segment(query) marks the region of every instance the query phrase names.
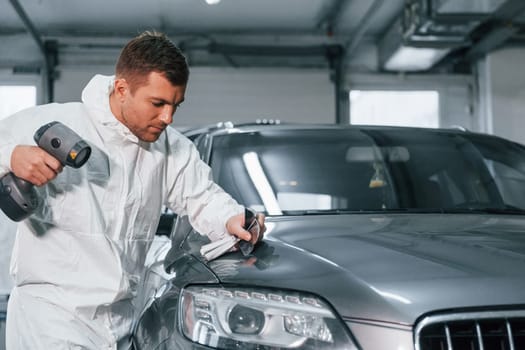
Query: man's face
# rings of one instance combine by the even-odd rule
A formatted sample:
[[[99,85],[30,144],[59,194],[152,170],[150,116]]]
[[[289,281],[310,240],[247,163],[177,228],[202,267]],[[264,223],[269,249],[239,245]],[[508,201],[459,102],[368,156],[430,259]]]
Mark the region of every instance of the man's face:
[[[142,141],[151,142],[156,141],[167,126],[172,123],[174,114],[178,106],[183,102],[186,86],[173,86],[161,73],[151,72],[148,77],[146,84],[138,87],[132,92],[130,85],[123,79],[116,79],[113,97],[112,110],[116,117],[121,122],[135,135]]]

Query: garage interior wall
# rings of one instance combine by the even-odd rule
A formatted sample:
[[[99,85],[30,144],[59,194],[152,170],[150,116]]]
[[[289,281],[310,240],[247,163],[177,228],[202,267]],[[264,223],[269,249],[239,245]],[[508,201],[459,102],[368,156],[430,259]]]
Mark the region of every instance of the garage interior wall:
[[[525,49],[521,48],[508,48],[496,51],[487,56],[485,60],[480,66],[480,75],[482,80],[486,85],[481,98],[486,101],[488,124],[489,132],[501,136],[506,137],[517,142],[525,144],[525,135],[522,130],[525,130],[525,122],[523,104],[525,100],[525,71],[522,64],[525,60]]]
[[[329,78],[329,70],[313,69],[278,69],[193,67],[185,101],[177,112],[174,126],[183,127],[207,124],[219,121],[252,122],[258,119],[278,119],[283,122],[298,123],[335,123],[334,87]],[[357,74],[349,73],[347,89],[365,90],[437,90],[440,95],[440,127],[461,126],[473,131],[485,131],[473,98],[474,81],[470,75],[403,75]],[[80,101],[82,89],[94,74],[113,74],[113,66],[107,65],[96,66],[59,67],[59,77],[55,82],[55,102]],[[2,75],[0,70],[0,81],[38,81],[38,75],[10,75],[6,72]]]
[[[253,68],[228,68],[192,67],[190,80],[186,94],[186,100],[177,112],[174,127],[183,127],[199,125],[221,121],[244,122],[252,122],[258,119],[277,119],[283,122],[298,123],[335,123],[335,101],[333,84],[330,80],[328,70],[317,69]],[[461,126],[474,131],[480,131],[481,122],[472,101],[473,80],[471,76],[358,74],[349,73],[347,89],[380,90],[438,90],[440,95],[440,127]],[[82,89],[95,73],[112,74],[114,68],[108,64],[100,66],[78,67],[70,66],[59,68],[60,77],[55,83],[55,98],[57,102],[79,101]]]
[[[200,125],[221,121],[250,122],[259,119],[278,119],[284,122],[311,123],[333,123],[335,119],[333,89],[328,70],[233,68],[192,67],[185,101],[177,111],[174,126],[181,127]],[[60,77],[55,83],[55,98],[56,102],[79,101],[82,89],[95,73],[112,74],[114,66],[76,67],[69,67],[59,68]]]
[[[177,113],[174,125],[181,127],[214,123],[218,121],[249,122],[262,118],[272,118],[287,122],[310,123],[335,123],[335,93],[328,69],[270,68],[240,68],[192,66],[190,61],[191,75],[185,102]],[[428,89],[437,89],[440,93],[440,125],[444,127],[459,125],[475,131],[481,130],[476,106],[472,106],[472,82],[467,76],[373,74],[363,73],[355,74],[355,68],[359,71],[368,70],[365,62],[373,62],[377,60],[375,50],[367,50],[367,55],[356,56],[353,60],[346,79],[348,89],[389,89],[393,90]],[[79,101],[82,89],[94,74],[112,74],[119,50],[95,50],[89,53],[76,51],[72,49],[61,53],[57,67],[58,75],[54,87],[55,102]],[[40,60],[39,52],[28,35],[6,36],[12,49],[0,52],[0,66],[29,65]],[[17,75],[14,79],[40,79],[38,75]]]
[[[225,120],[240,122],[252,121],[259,118],[275,118],[288,122],[334,122],[334,89],[327,70],[268,68],[263,69],[249,68],[228,68],[192,67],[190,84],[187,94],[188,100],[178,112],[176,121],[181,127]],[[477,84],[473,84],[467,76],[368,74],[349,72],[347,79],[349,89],[436,89],[440,91],[441,126],[461,125],[471,130],[496,134],[523,143],[525,139],[521,132],[525,123],[522,117],[521,106],[525,96],[525,73],[521,63],[525,58],[525,48],[505,48],[489,54],[478,66]],[[0,83],[32,83],[38,86],[38,102],[43,103],[42,93],[43,81],[38,74],[13,74],[13,66],[30,66],[40,61],[39,53],[31,39],[26,35],[5,36],[5,46],[11,49],[0,51]],[[55,83],[55,101],[79,101],[82,88],[94,73],[109,74],[113,73],[113,61],[119,52],[113,52],[111,59],[105,57],[102,64],[94,64],[95,58],[82,60],[79,65],[77,58],[61,57],[62,65],[58,65],[59,76]]]

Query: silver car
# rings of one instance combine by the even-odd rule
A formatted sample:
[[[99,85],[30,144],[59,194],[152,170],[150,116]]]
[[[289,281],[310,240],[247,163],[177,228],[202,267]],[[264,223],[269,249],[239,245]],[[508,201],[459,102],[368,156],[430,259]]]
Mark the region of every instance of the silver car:
[[[137,349],[335,349],[392,350],[525,349],[525,147],[501,138],[458,130],[382,127],[291,125],[232,125],[189,132],[204,160],[210,164],[215,180],[238,201],[267,215],[267,234],[248,257],[237,251],[206,262],[199,249],[209,241],[190,227],[185,217],[177,217],[168,242],[171,247],[151,261],[147,277],[148,297],[134,332],[134,342]]]

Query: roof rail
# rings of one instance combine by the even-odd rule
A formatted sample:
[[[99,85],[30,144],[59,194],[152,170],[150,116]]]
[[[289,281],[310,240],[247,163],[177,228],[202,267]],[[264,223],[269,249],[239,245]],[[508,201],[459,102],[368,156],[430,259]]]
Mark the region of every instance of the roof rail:
[[[234,123],[230,121],[225,121],[223,122],[218,122],[215,126],[216,129],[227,129],[232,128],[234,127]]]
[[[278,119],[271,119],[264,118],[260,119],[256,119],[255,123],[257,124],[270,125],[276,124],[280,124],[282,122]]]

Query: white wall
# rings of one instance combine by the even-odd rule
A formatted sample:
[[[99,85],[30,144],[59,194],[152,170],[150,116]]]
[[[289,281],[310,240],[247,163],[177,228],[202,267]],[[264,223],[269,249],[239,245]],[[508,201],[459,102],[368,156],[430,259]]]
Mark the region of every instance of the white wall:
[[[173,126],[180,127],[199,125],[221,121],[248,122],[263,118],[272,118],[287,122],[310,123],[335,123],[335,113],[334,89],[327,70],[271,69],[251,69],[191,67],[190,80],[186,94],[186,100],[177,112]],[[440,94],[440,127],[459,125],[474,131],[483,131],[477,112],[472,105],[472,93],[474,82],[471,76],[406,75],[349,74],[347,87],[351,89],[391,89],[395,90],[426,89],[438,90]],[[59,68],[60,76],[55,85],[55,98],[57,102],[79,101],[83,86],[88,82],[92,75],[97,73],[112,74],[113,67],[108,65],[78,67],[70,66]]]
[[[175,116],[174,126],[179,127],[199,125],[221,121],[243,122],[254,121],[259,118],[272,118],[288,122],[311,123],[331,123],[335,121],[333,86],[329,79],[329,72],[324,70],[212,68],[196,67],[190,70],[190,79],[186,93],[186,99]],[[56,102],[79,101],[83,87],[95,73],[112,74],[113,66],[100,66],[78,67],[59,67],[60,75],[55,84],[55,98]]]
[[[518,142],[525,144],[525,120],[524,116],[525,112],[525,71],[523,68],[523,62],[525,62],[525,49],[521,48],[509,48],[493,52],[480,65],[484,80],[482,83],[486,84],[482,98],[489,109],[486,117],[491,119],[487,121],[489,131],[496,135],[503,136]]]
[[[54,89],[54,100],[60,103],[81,101],[81,94],[84,87],[95,74],[100,74],[109,75],[113,74],[114,68],[108,65],[90,65],[88,66],[76,66],[58,67],[58,73],[59,71],[58,79],[55,80]]]
[[[187,92],[186,99],[176,118],[176,122],[182,125],[192,125],[204,122],[211,122],[228,120],[236,122],[253,121],[259,118],[277,119],[288,122],[309,123],[335,123],[334,87],[330,81],[328,71],[320,70],[266,69],[227,69],[197,68],[192,70]]]

